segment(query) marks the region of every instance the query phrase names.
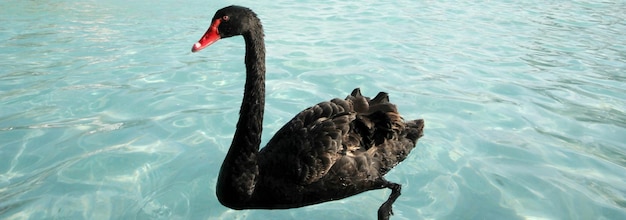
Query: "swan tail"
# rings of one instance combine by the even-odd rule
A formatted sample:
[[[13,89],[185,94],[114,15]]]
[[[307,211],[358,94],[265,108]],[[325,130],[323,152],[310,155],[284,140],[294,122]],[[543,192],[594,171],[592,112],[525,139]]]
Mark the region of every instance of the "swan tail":
[[[417,144],[417,140],[423,136],[424,123],[424,119],[418,119],[416,120],[409,121],[405,124],[407,125],[406,134],[406,138],[410,140],[415,144]]]

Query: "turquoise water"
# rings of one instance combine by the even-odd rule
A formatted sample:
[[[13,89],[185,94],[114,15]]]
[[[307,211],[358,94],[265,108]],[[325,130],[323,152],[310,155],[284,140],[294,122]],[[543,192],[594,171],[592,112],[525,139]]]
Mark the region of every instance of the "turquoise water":
[[[297,112],[317,102],[345,96],[356,86],[366,95],[373,96],[379,91],[387,91],[406,119],[425,118],[425,135],[408,159],[387,175],[388,180],[403,184],[403,194],[394,205],[394,219],[626,219],[626,1],[408,1],[382,2],[310,1],[298,2],[279,0],[270,2],[208,1],[5,1],[0,4],[0,219],[375,219],[376,210],[389,194],[388,190],[372,191],[342,200],[297,209],[232,211],[220,205],[214,196],[217,173],[232,137],[240,103],[244,78],[242,38],[225,39],[194,55],[189,51],[206,29],[215,10],[230,4],[248,5],[258,13],[266,28],[268,82],[264,142]]]

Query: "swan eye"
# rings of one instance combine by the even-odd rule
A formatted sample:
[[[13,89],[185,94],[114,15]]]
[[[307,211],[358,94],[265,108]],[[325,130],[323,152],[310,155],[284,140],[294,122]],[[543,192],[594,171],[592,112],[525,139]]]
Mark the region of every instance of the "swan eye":
[[[222,17],[223,22],[224,21],[228,21],[230,19],[229,16],[225,15]]]

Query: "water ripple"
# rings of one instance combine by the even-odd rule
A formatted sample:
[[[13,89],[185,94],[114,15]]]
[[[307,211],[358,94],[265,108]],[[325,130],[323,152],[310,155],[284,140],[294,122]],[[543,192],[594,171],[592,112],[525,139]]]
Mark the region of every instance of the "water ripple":
[[[394,205],[395,219],[623,219],[626,215],[625,180],[626,164],[626,88],[626,48],[623,37],[626,26],[623,1],[416,1],[373,2],[319,1],[289,2],[280,0],[272,2],[246,2],[264,21],[267,51],[267,102],[263,143],[297,112],[317,102],[345,96],[356,86],[369,96],[385,90],[407,119],[425,118],[428,127],[415,152],[386,177],[403,185],[403,194]],[[233,211],[221,206],[213,195],[218,169],[231,141],[238,114],[245,74],[243,39],[235,38],[220,41],[200,53],[191,54],[188,47],[205,31],[214,10],[223,6],[224,2],[133,2],[116,0],[80,2],[66,1],[42,2],[8,0],[0,3],[0,67],[0,218],[179,219],[269,219],[292,218],[369,219],[388,193],[382,189],[339,201],[296,209],[277,211],[259,210]]]

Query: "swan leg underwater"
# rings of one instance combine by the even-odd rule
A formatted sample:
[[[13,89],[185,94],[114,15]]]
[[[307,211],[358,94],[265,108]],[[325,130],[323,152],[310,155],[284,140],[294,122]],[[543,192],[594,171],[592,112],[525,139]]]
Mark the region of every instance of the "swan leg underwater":
[[[388,95],[382,91],[373,99],[363,96],[358,88],[344,99],[335,98],[327,102],[321,102],[300,112],[280,129],[263,148],[259,150],[265,101],[265,50],[263,29],[260,21],[252,10],[239,6],[229,6],[217,11],[212,20],[209,28],[199,41],[193,45],[192,52],[197,52],[221,39],[239,35],[243,35],[246,51],[245,56],[246,80],[239,118],[230,148],[221,167],[217,183],[216,194],[221,204],[232,209],[283,209],[300,207],[345,198],[365,191],[388,188],[392,191],[389,197],[378,209],[378,219],[388,219],[393,214],[392,205],[401,193],[401,185],[385,180],[384,175],[395,166],[406,158],[423,134],[424,123],[422,119],[406,121],[400,116],[395,105],[390,103]]]

